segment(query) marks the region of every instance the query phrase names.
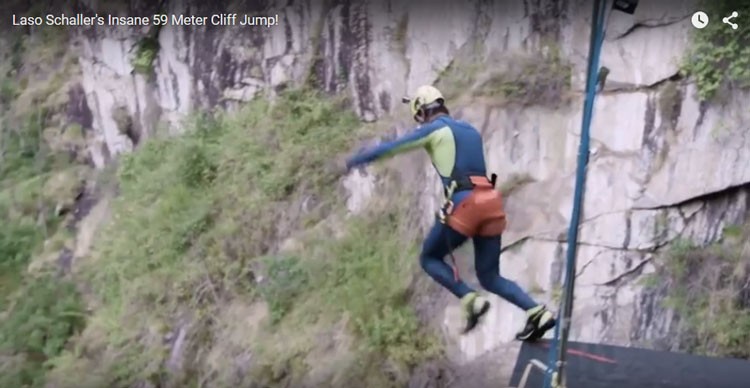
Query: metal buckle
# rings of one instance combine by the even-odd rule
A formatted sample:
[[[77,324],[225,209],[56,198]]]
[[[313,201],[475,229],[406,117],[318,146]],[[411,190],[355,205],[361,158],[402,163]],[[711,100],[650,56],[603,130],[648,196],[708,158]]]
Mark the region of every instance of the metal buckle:
[[[447,220],[449,215],[452,213],[454,205],[453,201],[448,199],[444,203],[441,207],[438,213],[438,217],[441,222],[441,223],[445,223]]]

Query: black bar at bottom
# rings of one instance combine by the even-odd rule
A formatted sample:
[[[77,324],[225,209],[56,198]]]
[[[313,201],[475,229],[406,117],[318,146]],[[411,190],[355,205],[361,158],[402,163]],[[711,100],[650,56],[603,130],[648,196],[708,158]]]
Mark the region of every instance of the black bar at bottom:
[[[681,353],[576,342],[569,342],[567,350],[566,377],[567,388],[750,388],[750,360],[707,357]],[[550,342],[545,340],[534,343],[524,343],[519,354],[509,386],[517,387],[525,369],[531,359],[537,359],[547,364]],[[531,372],[525,388],[541,388],[544,383],[544,373],[535,368]]]

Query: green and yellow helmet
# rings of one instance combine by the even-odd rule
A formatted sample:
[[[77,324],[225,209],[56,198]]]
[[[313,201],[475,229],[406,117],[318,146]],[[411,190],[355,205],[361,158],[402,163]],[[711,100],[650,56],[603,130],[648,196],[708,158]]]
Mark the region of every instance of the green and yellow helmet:
[[[413,97],[403,97],[401,102],[409,104],[412,115],[417,121],[420,121],[416,118],[420,115],[420,112],[424,110],[441,106],[444,104],[444,98],[441,92],[436,88],[430,85],[424,85],[422,86],[418,87]]]

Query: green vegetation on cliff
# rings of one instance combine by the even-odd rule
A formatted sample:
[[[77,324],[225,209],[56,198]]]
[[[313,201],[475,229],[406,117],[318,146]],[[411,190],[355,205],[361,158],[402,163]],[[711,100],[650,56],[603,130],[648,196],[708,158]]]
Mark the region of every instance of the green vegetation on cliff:
[[[55,147],[55,139],[61,138],[66,121],[65,114],[68,91],[66,80],[72,76],[73,63],[65,53],[66,33],[51,28],[28,34],[12,30],[0,44],[0,226],[0,387],[43,387],[50,360],[60,356],[69,338],[82,329],[84,318],[84,306],[79,294],[70,278],[59,273],[57,262],[63,250],[71,248],[69,238],[70,214],[76,198],[82,191],[80,178],[86,169],[76,165],[72,153]]]
[[[488,78],[483,81],[475,93],[479,96],[500,99],[505,102],[523,105],[536,105],[556,107],[567,103],[569,92],[571,88],[572,66],[558,46],[549,46],[542,49],[538,56],[524,55],[519,55],[506,59],[508,63],[504,70],[491,72]]]
[[[0,386],[7,387],[40,387],[44,385],[48,362],[61,354],[69,338],[83,327],[85,318],[83,305],[73,282],[57,279],[51,275],[43,275],[26,280],[20,288],[18,296],[8,311],[8,316],[0,322]],[[0,251],[1,254],[8,251]]]
[[[666,282],[667,296],[667,306],[674,309],[678,316],[680,324],[676,334],[683,350],[693,353],[715,356],[745,358],[750,358],[750,285],[748,281],[750,273],[750,221],[743,225],[725,228],[723,240],[706,247],[699,247],[689,241],[681,240],[674,243],[665,258],[663,267],[658,275]]]
[[[69,259],[77,249],[75,209],[79,198],[96,186],[80,155],[86,131],[67,117],[69,88],[76,80],[77,67],[63,51],[65,34],[21,34],[4,42],[0,86],[2,109],[0,184],[0,326],[0,386],[41,387],[51,383],[61,387],[128,386],[135,383],[169,380],[178,385],[236,386],[250,383],[275,385],[307,379],[334,386],[351,386],[354,380],[376,386],[403,385],[415,365],[440,354],[438,342],[420,322],[410,302],[417,244],[405,205],[376,203],[361,216],[346,216],[339,180],[328,167],[334,156],[349,150],[369,130],[339,101],[308,91],[289,91],[272,103],[257,100],[235,113],[199,114],[187,123],[184,137],[146,139],[138,150],[117,162],[117,194],[108,226],[97,231],[94,249],[70,266]],[[388,175],[381,186],[403,199],[397,175]],[[153,61],[146,44],[137,56],[145,72]]]
[[[546,44],[533,54],[522,52],[505,53],[501,56],[484,54],[483,43],[473,42],[462,47],[458,55],[439,76],[436,84],[449,100],[467,96],[489,100],[494,105],[503,105],[560,107],[569,103],[573,66],[557,44]],[[486,65],[493,62],[493,66]]]
[[[150,75],[153,71],[153,64],[158,54],[159,46],[158,39],[151,37],[145,37],[134,46],[135,52],[132,62],[135,71],[145,75]]]
[[[288,91],[275,102],[255,101],[236,113],[197,116],[182,137],[148,139],[137,152],[123,157],[118,168],[119,194],[114,203],[112,222],[100,232],[92,258],[79,264],[79,279],[89,286],[95,310],[75,347],[56,360],[52,378],[62,385],[77,382],[86,386],[128,386],[138,381],[159,381],[168,367],[184,385],[202,381],[212,386],[236,386],[253,382],[269,385],[299,382],[302,378],[319,380],[323,384],[351,386],[353,381],[369,381],[371,386],[404,385],[412,366],[437,354],[439,348],[421,326],[409,300],[417,247],[401,207],[375,207],[365,216],[344,217],[337,176],[326,171],[333,156],[348,149],[366,128],[335,100],[324,99],[309,91]],[[179,357],[173,355],[173,346],[181,331],[185,333]],[[86,381],[70,381],[73,375],[77,379],[86,370]],[[395,191],[396,181],[382,183]],[[285,240],[284,250],[276,249]]]

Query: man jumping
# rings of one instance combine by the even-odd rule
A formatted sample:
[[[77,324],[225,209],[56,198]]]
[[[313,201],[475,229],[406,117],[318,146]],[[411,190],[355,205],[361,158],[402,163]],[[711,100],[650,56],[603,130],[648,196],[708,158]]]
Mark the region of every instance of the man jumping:
[[[445,201],[437,221],[425,239],[420,257],[421,266],[427,274],[461,300],[466,321],[464,333],[469,332],[478,324],[480,319],[489,309],[490,303],[459,278],[456,271],[443,260],[471,237],[475,252],[475,270],[481,286],[527,312],[527,320],[524,328],[515,336],[519,340],[536,340],[555,325],[554,316],[545,306],[536,302],[514,282],[499,275],[499,258],[501,251],[501,236],[506,226],[506,221],[501,194],[495,190],[495,176],[488,178],[485,163],[483,141],[479,132],[472,126],[465,122],[453,119],[450,115],[441,92],[434,87],[427,85],[418,88],[413,98],[404,98],[403,102],[408,103],[414,119],[421,125],[405,136],[362,151],[347,160],[346,171],[406,151],[422,148],[427,151],[444,187]]]

